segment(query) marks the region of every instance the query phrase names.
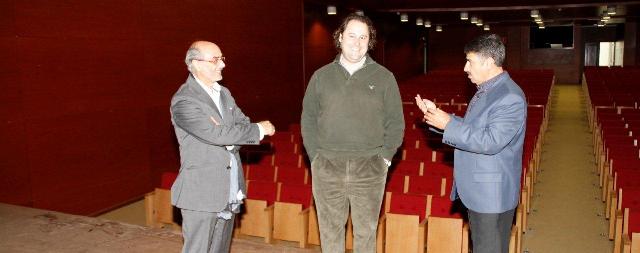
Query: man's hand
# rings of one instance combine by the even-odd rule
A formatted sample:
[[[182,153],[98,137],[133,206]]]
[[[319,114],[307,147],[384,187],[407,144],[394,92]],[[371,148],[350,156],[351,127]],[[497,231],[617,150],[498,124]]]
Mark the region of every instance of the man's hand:
[[[265,135],[272,136],[275,134],[275,128],[271,122],[267,120],[268,121],[262,121],[257,123],[261,125],[265,132]]]
[[[428,109],[426,113],[425,114],[424,119],[426,123],[435,127],[439,129],[444,129],[449,122],[450,120],[450,115],[447,113],[439,109],[435,108],[431,109]]]
[[[435,109],[436,107],[436,105],[431,101],[427,99],[422,99],[420,95],[418,93],[417,96],[415,98],[416,103],[420,110],[425,114],[426,114],[428,109]]]

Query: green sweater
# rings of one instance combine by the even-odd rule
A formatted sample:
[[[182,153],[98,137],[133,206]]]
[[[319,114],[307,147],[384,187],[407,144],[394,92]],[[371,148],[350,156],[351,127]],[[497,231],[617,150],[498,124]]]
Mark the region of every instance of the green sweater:
[[[314,158],[317,152],[331,157],[349,155],[357,156],[379,154],[384,158],[390,161],[403,140],[404,128],[404,122],[401,99],[397,83],[392,73],[384,67],[374,61],[367,54],[364,66],[352,75],[339,63],[340,54],[334,61],[317,70],[310,79],[303,101],[303,107],[301,121],[303,142],[310,159]]]

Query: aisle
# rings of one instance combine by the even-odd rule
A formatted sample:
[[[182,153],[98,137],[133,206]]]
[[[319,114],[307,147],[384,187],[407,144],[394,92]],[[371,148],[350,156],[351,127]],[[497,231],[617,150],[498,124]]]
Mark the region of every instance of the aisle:
[[[597,176],[593,173],[595,168],[591,135],[587,124],[585,99],[579,85],[560,85],[556,84],[552,93],[548,130],[544,141],[540,175],[539,180],[535,187],[535,194],[532,204],[532,211],[529,217],[529,229],[524,236],[523,248],[524,252],[535,253],[606,253],[611,252],[613,243],[607,239],[607,221],[602,217],[604,205],[598,198],[599,191]]]

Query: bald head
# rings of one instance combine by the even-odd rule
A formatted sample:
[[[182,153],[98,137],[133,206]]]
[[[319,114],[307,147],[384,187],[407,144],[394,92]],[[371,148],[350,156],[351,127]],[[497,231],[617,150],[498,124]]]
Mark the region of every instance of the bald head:
[[[194,48],[204,53],[204,52],[208,52],[215,51],[215,50],[220,51],[219,47],[214,43],[207,41],[196,41],[191,44],[190,48]]]
[[[221,71],[225,67],[224,58],[220,49],[216,44],[208,41],[197,41],[192,43],[185,57],[185,62],[190,72],[200,80],[206,82],[207,85],[211,84],[222,79]]]

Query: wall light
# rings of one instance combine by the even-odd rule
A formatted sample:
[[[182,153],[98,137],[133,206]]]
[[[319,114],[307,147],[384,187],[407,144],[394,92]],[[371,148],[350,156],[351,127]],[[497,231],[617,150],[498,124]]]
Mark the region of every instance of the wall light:
[[[442,26],[440,25],[436,25],[436,31],[438,32],[442,32]]]
[[[408,14],[404,13],[403,12],[400,16],[400,21],[403,22],[408,22]]]
[[[431,22],[429,20],[425,20],[424,22],[424,26],[428,28],[432,27],[431,26]]]
[[[533,9],[532,11],[531,9],[530,16],[534,18],[539,16],[539,11],[537,9]]]
[[[468,18],[468,12],[461,12],[460,15],[460,19],[463,20],[468,20],[469,16]]]
[[[335,15],[337,14],[337,10],[336,6],[330,5],[327,8],[327,14],[330,15]]]
[[[422,26],[423,24],[423,19],[419,17],[419,18],[416,19],[416,25],[418,26]]]

